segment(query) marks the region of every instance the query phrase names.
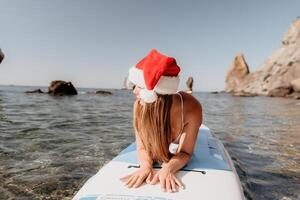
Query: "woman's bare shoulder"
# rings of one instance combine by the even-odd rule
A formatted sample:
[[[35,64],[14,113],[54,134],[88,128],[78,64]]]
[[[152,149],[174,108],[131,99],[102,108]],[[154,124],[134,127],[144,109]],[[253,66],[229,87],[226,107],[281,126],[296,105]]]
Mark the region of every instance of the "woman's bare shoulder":
[[[201,104],[195,97],[190,94],[183,92],[180,93],[183,95],[184,101],[184,109],[186,118],[190,119],[201,118],[202,120],[202,108]]]
[[[197,108],[201,108],[201,104],[193,95],[183,92],[180,93],[183,95],[184,101],[184,106],[189,109]]]

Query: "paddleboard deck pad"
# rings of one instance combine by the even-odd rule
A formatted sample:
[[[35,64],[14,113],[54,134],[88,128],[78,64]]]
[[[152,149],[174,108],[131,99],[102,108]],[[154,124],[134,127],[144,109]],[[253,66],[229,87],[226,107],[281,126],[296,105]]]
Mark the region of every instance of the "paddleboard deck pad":
[[[207,200],[244,200],[242,188],[238,177],[230,157],[221,142],[213,136],[208,128],[203,124],[199,130],[197,141],[194,150],[193,154],[188,164],[175,174],[183,183],[186,189],[181,189],[177,192],[171,193],[161,191],[160,184],[154,185],[144,184],[138,188],[127,188],[119,178],[134,172],[139,167],[137,159],[136,145],[133,143],[125,149],[116,157],[99,170],[98,173],[91,177],[75,195],[73,200],[186,200],[202,199]],[[155,164],[154,168],[159,170],[160,166]]]

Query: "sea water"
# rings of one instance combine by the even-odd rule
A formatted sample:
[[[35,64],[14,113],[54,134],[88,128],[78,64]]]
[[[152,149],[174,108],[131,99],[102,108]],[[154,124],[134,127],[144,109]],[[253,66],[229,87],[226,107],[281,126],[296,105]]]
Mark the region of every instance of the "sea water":
[[[25,91],[36,89],[38,87],[0,86],[0,199],[71,199],[88,178],[95,174],[103,165],[117,155],[121,150],[135,140],[132,125],[132,108],[134,97],[129,90],[107,90],[113,93],[107,96],[95,94],[96,89],[78,89],[79,94],[75,96],[51,96],[47,94],[26,94]],[[202,103],[204,122],[218,138],[222,141],[232,158],[240,178],[247,199],[264,200],[270,199],[289,200],[300,199],[300,101],[281,98],[257,97],[241,98],[222,93],[214,94],[204,92],[194,92],[193,95]],[[41,89],[46,91],[46,87]]]

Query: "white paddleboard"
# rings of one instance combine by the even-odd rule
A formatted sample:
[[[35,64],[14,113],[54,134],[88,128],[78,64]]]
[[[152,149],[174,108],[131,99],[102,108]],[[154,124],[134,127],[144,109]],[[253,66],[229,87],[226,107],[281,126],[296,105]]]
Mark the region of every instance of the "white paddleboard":
[[[135,142],[125,149],[115,158],[99,170],[97,174],[90,178],[77,193],[72,200],[192,200],[196,199],[211,200],[244,200],[244,196],[238,175],[228,154],[221,142],[214,137],[206,126],[202,125],[199,133],[193,155],[189,162],[184,168],[177,172],[176,176],[184,183],[186,189],[179,189],[179,191],[174,193],[162,192],[159,184],[155,185],[144,184],[138,188],[127,188],[119,179],[124,176],[129,174],[137,170],[138,164],[136,152]],[[159,166],[154,166],[154,168],[159,168]]]

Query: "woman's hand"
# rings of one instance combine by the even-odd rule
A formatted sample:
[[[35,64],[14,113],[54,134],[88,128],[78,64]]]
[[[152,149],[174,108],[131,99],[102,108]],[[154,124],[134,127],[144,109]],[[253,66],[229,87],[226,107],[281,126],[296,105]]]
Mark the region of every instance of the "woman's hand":
[[[175,175],[167,166],[163,166],[163,168],[156,173],[150,183],[151,184],[157,184],[159,181],[162,190],[165,192],[167,191],[170,192],[177,192],[179,188],[179,187],[183,189],[184,188],[182,183]]]
[[[136,188],[138,187],[146,180],[147,183],[150,183],[150,181],[153,175],[153,171],[152,167],[144,167],[146,168],[141,168],[133,173],[119,179],[124,182],[125,182],[125,185],[130,188]]]

